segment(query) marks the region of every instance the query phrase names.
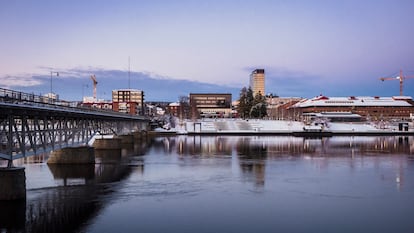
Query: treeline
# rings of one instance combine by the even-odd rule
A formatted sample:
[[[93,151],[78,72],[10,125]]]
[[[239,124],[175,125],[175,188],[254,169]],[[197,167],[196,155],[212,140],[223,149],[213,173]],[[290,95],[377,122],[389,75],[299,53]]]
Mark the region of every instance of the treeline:
[[[239,103],[237,109],[239,116],[244,119],[253,118],[262,118],[266,116],[267,116],[267,105],[265,96],[263,96],[260,92],[253,96],[253,92],[251,88],[249,87],[250,88],[243,87],[240,92]]]

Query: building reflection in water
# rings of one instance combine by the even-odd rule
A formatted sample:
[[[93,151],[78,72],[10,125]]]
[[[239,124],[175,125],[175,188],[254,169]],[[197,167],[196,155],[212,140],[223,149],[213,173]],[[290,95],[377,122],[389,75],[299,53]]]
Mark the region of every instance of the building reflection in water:
[[[169,154],[176,153],[181,156],[202,156],[206,157],[227,156],[231,156],[232,152],[232,141],[229,141],[229,138],[225,137],[212,137],[190,136],[178,136],[176,137],[162,137],[154,138],[151,142],[151,147],[156,151],[163,152]]]
[[[0,202],[0,231],[13,232],[75,232],[80,231],[97,215],[116,191],[118,182],[124,180],[133,172],[144,173],[144,158],[136,154],[146,154],[149,146],[153,152],[163,155],[175,155],[182,158],[188,157],[195,158],[218,159],[231,162],[219,163],[232,169],[237,168],[243,181],[251,183],[259,190],[265,186],[266,170],[266,163],[284,158],[293,159],[299,158],[310,159],[321,169],[329,167],[329,159],[334,157],[347,158],[345,164],[352,170],[354,166],[363,164],[365,156],[370,158],[369,166],[379,167],[384,160],[374,159],[383,155],[390,158],[384,161],[396,171],[393,180],[397,189],[403,189],[405,165],[413,166],[412,156],[414,150],[413,137],[351,137],[313,138],[257,136],[179,136],[175,137],[158,137],[149,141],[144,145],[130,147],[118,156],[112,157],[107,154],[101,156],[99,164],[70,166],[62,165],[51,165],[47,166],[56,181],[61,181],[60,185],[28,190],[27,200],[20,202]],[[42,163],[48,158],[44,157],[31,157],[21,161],[16,161],[16,165],[28,163]],[[131,152],[135,156],[128,156]],[[383,177],[384,181],[390,177]]]
[[[154,148],[168,154],[176,153],[180,156],[200,156],[209,157],[232,156],[232,152],[236,151],[241,172],[243,173],[246,180],[252,181],[258,186],[263,186],[265,182],[265,175],[266,161],[270,159],[275,159],[283,157],[296,157],[321,158],[344,157],[350,158],[348,166],[352,169],[355,165],[353,158],[369,156],[387,155],[391,156],[398,155],[408,155],[409,158],[414,151],[413,137],[409,136],[382,136],[374,137],[354,136],[309,138],[282,136],[275,137],[269,136],[179,136],[177,137],[165,137],[155,138],[151,144]],[[326,169],[329,165],[329,160],[320,159],[316,162],[321,169]],[[396,180],[399,187],[402,183],[402,174],[398,174]],[[254,179],[250,178],[254,175]]]
[[[100,163],[87,165],[64,165],[48,164],[47,166],[52,174],[55,181],[62,181],[62,183],[49,187],[45,187],[27,190],[27,199],[23,201],[8,201],[0,202],[0,232],[78,232],[87,225],[90,220],[97,216],[99,211],[103,208],[114,193],[116,193],[116,182],[126,179],[132,171],[143,173],[143,166],[142,157],[135,156],[131,156],[127,158],[118,158],[117,162],[113,158],[109,160],[104,160]],[[45,159],[42,155],[41,158],[32,157],[15,163],[27,163],[29,159],[33,163],[37,163]]]
[[[265,161],[267,156],[268,150],[268,143],[264,140],[257,141],[258,138],[252,137],[242,137],[244,138],[239,138],[236,144],[236,151],[239,158],[239,163],[243,176],[246,181],[250,181],[254,183],[256,187],[263,187],[265,183]]]

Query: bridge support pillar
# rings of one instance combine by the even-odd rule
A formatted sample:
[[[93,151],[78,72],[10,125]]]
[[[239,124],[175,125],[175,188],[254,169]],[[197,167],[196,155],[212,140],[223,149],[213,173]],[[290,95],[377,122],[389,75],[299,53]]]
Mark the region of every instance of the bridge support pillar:
[[[134,145],[135,141],[134,136],[133,134],[130,134],[126,135],[121,135],[117,137],[121,139],[121,155],[124,156],[132,155],[134,152]]]
[[[109,138],[105,138],[101,139],[96,139],[93,145],[95,149],[95,155],[96,159],[100,162],[115,162],[120,160],[121,158],[121,151],[122,139],[120,138],[115,138],[107,139]]]
[[[135,132],[133,133],[134,141],[140,141],[146,138],[147,136],[147,131],[138,131],[140,132]]]
[[[0,168],[0,200],[17,200],[26,198],[26,188],[25,167],[12,167],[10,168]]]
[[[133,144],[134,142],[134,135],[130,134],[126,135],[121,135],[117,137],[121,139],[121,144]]]
[[[94,148],[98,150],[101,149],[109,150],[114,149],[112,150],[117,150],[121,149],[121,144],[122,140],[119,138],[104,138],[100,139],[96,139],[93,145]]]
[[[47,162],[49,164],[91,164],[95,163],[95,156],[93,147],[84,146],[82,147],[75,147],[65,148],[58,150],[53,151],[50,156]]]

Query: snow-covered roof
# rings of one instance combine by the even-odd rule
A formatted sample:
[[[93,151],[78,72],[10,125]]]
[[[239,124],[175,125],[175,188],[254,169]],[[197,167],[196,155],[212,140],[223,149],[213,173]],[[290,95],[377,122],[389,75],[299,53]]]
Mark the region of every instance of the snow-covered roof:
[[[362,117],[358,114],[356,114],[349,112],[322,112],[320,113],[305,113],[302,115],[307,116],[312,116],[320,118],[360,118]]]
[[[356,107],[361,106],[379,106],[383,107],[387,106],[398,107],[408,107],[413,106],[406,100],[412,100],[412,98],[407,96],[382,97],[358,97],[354,96],[346,97],[328,97],[321,95],[310,99],[306,99],[295,104],[291,107],[301,107],[299,108],[308,107],[316,107],[341,106],[345,107],[354,106]]]
[[[111,91],[114,92],[125,91],[138,92],[144,92],[142,90],[134,89],[115,89]]]
[[[176,102],[172,102],[174,103],[170,103],[169,106],[173,107],[174,106],[180,106],[180,103]]]
[[[398,100],[412,100],[412,97],[410,96],[394,96],[391,98]]]

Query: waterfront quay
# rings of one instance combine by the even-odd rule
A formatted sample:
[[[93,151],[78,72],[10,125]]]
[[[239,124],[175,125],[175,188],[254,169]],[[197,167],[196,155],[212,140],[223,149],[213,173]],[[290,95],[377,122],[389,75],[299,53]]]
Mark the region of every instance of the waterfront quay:
[[[318,136],[322,137],[339,136],[375,136],[414,135],[414,127],[412,122],[391,122],[386,125],[373,122],[327,122],[308,124],[301,121],[275,120],[247,119],[246,120],[237,118],[231,119],[221,118],[223,119],[204,119],[192,121],[184,121],[177,123],[175,127],[166,129],[160,128],[156,128],[152,133],[160,135],[176,134],[201,135],[269,135],[300,136]]]
[[[223,232],[410,232],[414,226],[410,218],[414,213],[414,206],[411,200],[414,189],[414,136],[338,136],[314,138],[257,135],[253,136],[199,135],[151,136],[121,145],[121,152],[97,152],[94,164],[53,164],[47,162],[53,155],[45,154],[16,160],[13,164],[26,169],[27,198],[22,200],[0,202],[0,231],[6,232]]]

